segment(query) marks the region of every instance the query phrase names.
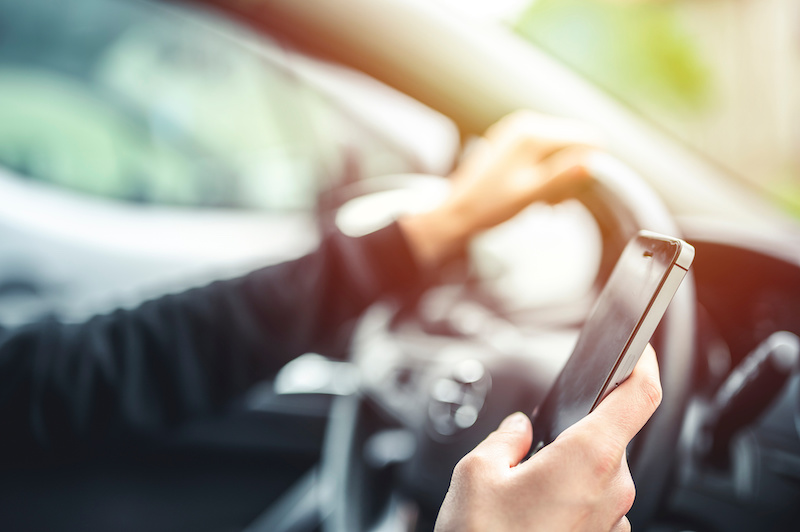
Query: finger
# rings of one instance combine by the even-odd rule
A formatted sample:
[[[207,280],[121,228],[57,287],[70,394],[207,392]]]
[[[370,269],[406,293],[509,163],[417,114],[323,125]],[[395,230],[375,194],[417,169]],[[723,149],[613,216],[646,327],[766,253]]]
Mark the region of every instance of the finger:
[[[611,532],[631,532],[632,528],[630,523],[627,517],[623,516],[616,524],[612,529]]]
[[[624,448],[646,423],[660,404],[662,392],[659,377],[658,365],[654,349],[648,344],[630,377],[609,394],[584,420],[588,430],[596,430],[598,434],[604,434],[620,446]]]
[[[577,195],[591,182],[592,178],[585,163],[589,155],[595,151],[584,147],[572,146],[558,151],[544,160],[539,167],[543,177],[537,191],[534,200],[545,201],[551,203],[556,203]]]
[[[584,122],[568,118],[539,114],[529,110],[519,110],[504,117],[486,131],[485,137],[491,141],[500,143],[513,142],[521,138],[527,138],[535,141],[543,146],[554,146],[561,147],[578,144],[588,146],[601,147],[606,144],[605,135],[597,128]]]
[[[496,431],[492,432],[488,437],[475,448],[474,452],[487,457],[492,461],[496,461],[505,466],[512,467],[518,465],[528,452],[532,442],[532,428],[530,418],[521,412],[517,412],[504,419]]]

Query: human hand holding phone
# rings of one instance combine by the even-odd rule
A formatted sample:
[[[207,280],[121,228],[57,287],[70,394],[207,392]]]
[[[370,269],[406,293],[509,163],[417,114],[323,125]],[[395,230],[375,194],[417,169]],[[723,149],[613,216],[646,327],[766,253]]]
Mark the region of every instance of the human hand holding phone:
[[[618,260],[581,331],[573,352],[543,402],[536,408],[532,454],[550,443],[564,430],[594,410],[611,391],[628,377],[650,339],[687,272],[694,258],[694,248],[683,240],[647,231],[640,231],[626,246]]]
[[[489,530],[501,532],[526,531],[630,531],[630,525],[625,515],[633,504],[635,489],[627,464],[626,447],[655,411],[661,400],[661,388],[655,351],[648,345],[630,377],[609,394],[591,413],[561,433],[558,437],[529,460],[521,462],[528,453],[532,443],[532,429],[529,417],[519,412],[506,418],[499,428],[460,461],[454,471],[449,489],[436,523],[436,532]]]
[[[581,331],[573,353],[536,414],[533,427],[525,414],[514,414],[457,465],[437,523],[437,530],[473,530],[620,531],[631,530],[626,514],[633,504],[635,492],[625,453],[627,445],[649,419],[662,400],[656,355],[648,342],[695,256],[693,247],[678,239],[643,231],[628,243]],[[524,462],[530,451],[536,454]]]

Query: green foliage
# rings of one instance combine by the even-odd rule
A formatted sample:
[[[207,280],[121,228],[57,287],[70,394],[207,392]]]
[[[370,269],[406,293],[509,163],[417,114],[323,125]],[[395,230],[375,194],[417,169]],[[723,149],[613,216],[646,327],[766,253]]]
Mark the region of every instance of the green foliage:
[[[594,82],[627,101],[653,103],[670,108],[696,109],[706,101],[710,76],[678,14],[676,4],[669,2],[615,2],[608,0],[539,0],[533,2],[516,23],[516,31],[562,60]]]
[[[766,189],[767,193],[771,195],[775,202],[779,205],[787,212],[795,217],[800,218],[800,178],[800,168],[794,168],[793,171],[789,170],[782,176],[777,177],[767,182]]]

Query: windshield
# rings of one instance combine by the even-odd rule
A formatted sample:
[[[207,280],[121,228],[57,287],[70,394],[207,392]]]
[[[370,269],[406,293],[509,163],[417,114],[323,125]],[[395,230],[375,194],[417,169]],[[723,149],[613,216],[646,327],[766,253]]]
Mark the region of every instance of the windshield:
[[[70,0],[58,9],[45,0],[19,2],[0,0],[0,102],[0,165],[23,178],[100,197],[147,204],[280,210],[309,210],[317,203],[317,193],[341,181],[427,169],[419,153],[374,127],[296,71],[295,59],[265,36],[259,36],[195,6],[180,6],[119,0]],[[344,84],[363,101],[394,96],[359,79],[346,79],[329,67],[320,85]],[[431,111],[407,112],[408,105],[394,99],[389,102],[411,119]],[[449,164],[449,153],[439,156]]]
[[[775,202],[800,216],[800,91],[800,5],[794,0],[723,1],[671,0],[514,0],[465,2],[448,0],[446,4],[482,18],[494,17],[566,65],[658,127],[737,178],[758,188]]]

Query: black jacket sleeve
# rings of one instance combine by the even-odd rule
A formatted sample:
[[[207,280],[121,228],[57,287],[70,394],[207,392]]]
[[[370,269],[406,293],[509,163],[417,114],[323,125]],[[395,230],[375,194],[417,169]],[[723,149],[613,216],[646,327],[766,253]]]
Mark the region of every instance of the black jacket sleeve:
[[[358,240],[335,233],[326,236],[317,251],[297,260],[265,268],[242,277],[150,301],[133,310],[122,310],[96,317],[83,324],[65,324],[51,320],[0,332],[0,449],[28,453],[32,451],[59,454],[111,436],[146,433],[168,427],[195,415],[210,412],[246,389],[250,385],[276,372],[284,363],[302,353],[312,351],[328,354],[341,343],[342,332],[379,296],[412,287],[420,275],[397,225],[393,225]]]

